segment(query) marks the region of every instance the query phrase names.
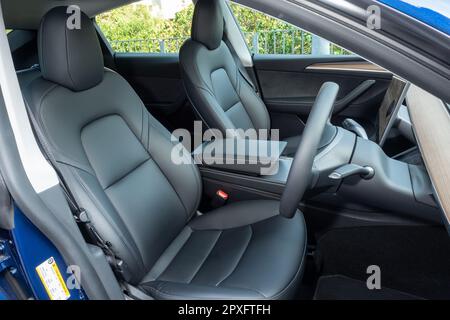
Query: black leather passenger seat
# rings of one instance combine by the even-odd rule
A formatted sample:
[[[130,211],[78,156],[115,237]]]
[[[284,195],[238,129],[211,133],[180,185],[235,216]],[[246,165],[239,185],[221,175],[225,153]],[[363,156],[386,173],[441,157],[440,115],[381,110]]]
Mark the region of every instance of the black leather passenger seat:
[[[225,135],[227,129],[240,129],[271,130],[271,123],[269,113],[264,103],[242,72],[231,50],[223,40],[224,36],[224,18],[218,0],[200,0],[196,2],[192,24],[191,38],[184,43],[180,51],[180,62],[183,78],[188,95],[194,107],[208,127],[220,130]],[[287,146],[285,150],[285,155],[294,155],[299,144],[301,135],[286,138]]]
[[[148,113],[143,103],[128,83],[118,73],[104,68],[102,54],[95,29],[89,17],[82,15],[81,29],[66,30],[66,7],[58,7],[49,11],[42,20],[39,32],[38,45],[41,73],[30,81],[21,81],[23,93],[35,118],[46,138],[65,181],[79,204],[85,208],[97,230],[126,264],[129,271],[130,284],[137,286],[155,298],[196,299],[263,299],[291,297],[301,279],[306,245],[306,230],[302,214],[298,212],[293,219],[285,219],[278,214],[279,201],[254,201],[233,203],[199,217],[195,216],[202,193],[202,183],[198,168],[194,164],[176,165],[171,161],[172,142],[170,133]]]

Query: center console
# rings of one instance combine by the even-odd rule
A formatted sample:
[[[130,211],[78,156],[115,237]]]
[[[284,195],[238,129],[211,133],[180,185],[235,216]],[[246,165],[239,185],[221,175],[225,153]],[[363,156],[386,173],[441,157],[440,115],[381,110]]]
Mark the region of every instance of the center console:
[[[431,183],[423,167],[409,164],[388,157],[379,145],[372,141],[360,137],[344,128],[336,127],[334,135],[327,144],[319,149],[315,158],[309,183],[309,189],[303,201],[307,203],[313,201],[339,208],[364,208],[369,212],[394,212],[433,222],[439,222],[440,215],[434,200]],[[230,195],[230,200],[244,200],[262,198],[279,199],[283,193],[293,158],[281,156],[284,143],[261,141],[256,143],[257,148],[231,149],[224,151],[220,148],[214,155],[216,160],[223,157],[223,164],[209,163],[198,156],[208,147],[204,145],[194,152],[194,157],[199,165],[203,180],[206,195],[213,197],[218,189],[223,190]],[[260,147],[276,150],[261,162],[271,161],[274,170],[261,174],[261,163],[257,163],[226,164],[228,162],[246,159],[258,160],[254,152]]]

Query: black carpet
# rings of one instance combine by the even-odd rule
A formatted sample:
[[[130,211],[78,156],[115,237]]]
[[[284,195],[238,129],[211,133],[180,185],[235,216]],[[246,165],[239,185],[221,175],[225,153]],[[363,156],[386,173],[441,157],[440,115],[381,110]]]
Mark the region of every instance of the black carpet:
[[[364,284],[369,276],[366,272],[368,265],[378,265],[381,270],[381,287],[404,292],[414,296],[430,299],[450,299],[450,237],[444,228],[436,227],[384,227],[368,227],[337,229],[327,232],[318,242],[316,256],[317,268],[321,276],[334,275],[340,275],[360,281]],[[342,286],[341,280],[334,279],[338,284],[333,283],[329,288]]]
[[[421,298],[396,290],[384,287],[378,290],[369,290],[365,282],[353,279],[340,275],[336,275],[332,276],[324,276],[319,278],[314,298],[316,300],[416,300]]]

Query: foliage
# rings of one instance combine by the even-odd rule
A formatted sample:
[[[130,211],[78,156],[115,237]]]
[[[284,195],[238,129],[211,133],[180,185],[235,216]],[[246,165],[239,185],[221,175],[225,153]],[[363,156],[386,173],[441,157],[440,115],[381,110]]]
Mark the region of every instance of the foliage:
[[[127,52],[178,52],[181,45],[190,35],[191,24],[193,13],[193,5],[188,6],[175,14],[174,19],[165,19],[151,15],[152,7],[141,4],[134,4],[115,9],[97,16],[97,22],[108,40],[116,51]],[[250,50],[256,53],[284,53],[307,54],[311,53],[312,35],[280,20],[246,7],[230,2],[231,8],[242,30]],[[340,47],[332,45],[331,50],[333,54],[340,54],[345,53]]]
[[[310,53],[311,47],[311,35],[285,22],[241,5],[230,3],[230,6],[240,26],[245,37],[250,50],[255,53]]]
[[[184,39],[189,37],[193,10],[193,5],[191,5],[175,14],[175,18],[171,20],[155,17],[151,15],[151,7],[141,4],[135,4],[115,9],[97,16],[96,20],[105,36],[111,43],[114,49],[119,51],[132,52],[140,51],[147,52],[157,52],[161,49],[159,40],[166,40],[168,45],[166,52],[176,52]]]

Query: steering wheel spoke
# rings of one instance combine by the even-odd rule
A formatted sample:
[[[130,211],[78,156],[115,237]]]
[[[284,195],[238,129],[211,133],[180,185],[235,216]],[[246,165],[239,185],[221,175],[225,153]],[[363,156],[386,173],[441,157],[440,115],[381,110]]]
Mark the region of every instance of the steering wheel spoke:
[[[321,142],[324,131],[329,123],[337,96],[340,87],[335,83],[331,82],[327,82],[322,85],[316,98],[310,113],[297,150],[292,163],[285,188],[280,203],[280,214],[287,218],[292,218],[297,211],[297,208],[310,182],[314,160],[316,154]]]

